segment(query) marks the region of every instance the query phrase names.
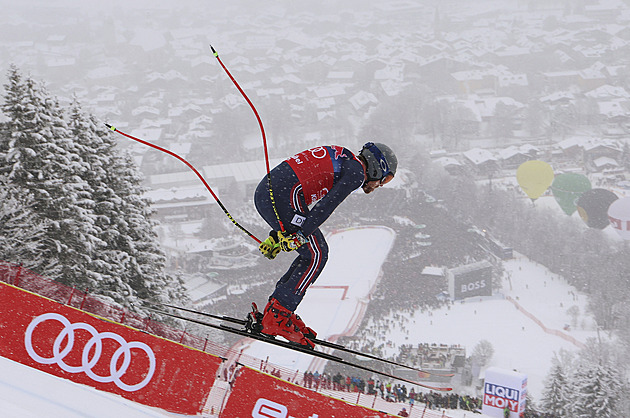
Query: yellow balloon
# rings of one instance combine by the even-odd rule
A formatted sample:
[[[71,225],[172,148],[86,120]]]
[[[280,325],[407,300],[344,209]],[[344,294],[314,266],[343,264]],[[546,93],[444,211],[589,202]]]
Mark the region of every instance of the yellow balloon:
[[[522,163],[517,169],[516,176],[518,183],[522,189],[530,199],[534,200],[538,198],[547,190],[554,180],[554,173],[552,168],[548,163],[537,160],[533,160]]]

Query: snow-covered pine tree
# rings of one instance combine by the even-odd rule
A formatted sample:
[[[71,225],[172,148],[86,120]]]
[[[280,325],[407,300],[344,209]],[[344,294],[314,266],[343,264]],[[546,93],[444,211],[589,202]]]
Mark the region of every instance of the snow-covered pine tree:
[[[118,209],[122,215],[115,220],[117,229],[120,234],[116,239],[116,248],[127,254],[123,262],[125,269],[124,281],[132,287],[139,298],[152,301],[163,302],[179,301],[184,304],[188,299],[182,281],[165,273],[166,257],[159,245],[155,228],[158,224],[151,217],[153,211],[148,200],[142,196],[146,193],[146,188],[142,186],[142,178],[131,156],[127,154],[113,160],[108,169],[112,188],[119,199],[119,205]]]
[[[546,413],[558,418],[570,417],[567,407],[570,398],[566,372],[557,357],[552,360],[552,367],[550,373],[547,377],[544,388],[541,404],[542,410]]]
[[[109,169],[115,161],[114,145],[107,135],[97,128],[97,123],[94,118],[84,114],[75,96],[70,107],[68,124],[76,147],[90,169],[82,172],[82,178],[89,186],[92,194],[94,222],[99,237],[103,242],[103,247],[91,255],[91,261],[95,270],[100,274],[100,278],[92,292],[109,298],[124,305],[136,304],[135,293],[129,284],[124,280],[125,272],[124,260],[128,257],[125,252],[117,248],[116,242],[120,234],[116,226],[116,220],[123,216],[119,209],[121,200],[112,189]]]
[[[588,362],[581,362],[572,377],[573,395],[571,401],[571,417],[580,418],[616,418],[616,408],[620,398],[622,385],[621,378],[611,366],[601,364]]]
[[[76,143],[90,168],[84,177],[93,191],[94,211],[96,218],[95,224],[99,231],[99,236],[106,244],[98,258],[102,266],[108,269],[108,274],[103,273],[102,279],[99,283],[96,292],[126,306],[137,309],[141,303],[141,299],[163,302],[186,301],[187,297],[182,282],[164,273],[165,257],[160,249],[154,229],[155,224],[150,218],[152,212],[148,202],[141,197],[145,191],[141,184],[142,180],[131,157],[121,155],[117,150],[115,142],[107,130],[103,129],[94,118],[83,113],[76,99],[71,106],[69,123]]]
[[[32,196],[20,189],[14,187],[7,182],[6,174],[10,169],[6,158],[11,136],[7,124],[3,122],[0,126],[0,260],[16,263],[20,263],[29,269],[40,270],[45,270],[53,268],[46,259],[41,257],[41,242],[45,226],[43,222],[34,222],[32,214],[34,203]]]
[[[55,261],[42,257],[43,238],[47,229],[45,222],[33,218],[33,211],[34,201],[31,195],[23,190],[14,187],[6,182],[4,178],[0,175],[0,260],[20,264],[33,271],[53,270]]]
[[[10,137],[6,152],[6,178],[13,186],[22,189],[34,199],[33,213],[38,218],[34,221],[45,223],[47,228],[42,239],[42,255],[53,267],[39,273],[71,286],[94,288],[99,275],[90,268],[90,256],[102,242],[97,238],[92,209],[91,192],[86,182],[81,178],[80,173],[88,169],[74,146],[60,107],[57,101],[51,97],[45,88],[29,77],[23,79],[14,65],[10,67],[8,77],[8,83],[5,87],[6,95],[2,110],[8,118],[7,127]]]

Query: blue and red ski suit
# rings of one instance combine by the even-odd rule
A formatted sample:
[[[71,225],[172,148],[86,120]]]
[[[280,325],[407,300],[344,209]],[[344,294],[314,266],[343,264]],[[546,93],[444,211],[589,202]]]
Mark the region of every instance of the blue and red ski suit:
[[[294,233],[300,230],[310,241],[296,250],[299,254],[289,269],[280,279],[272,296],[283,306],[294,312],[309,286],[314,283],[326,264],[328,257],[328,246],[319,227],[332,213],[337,206],[355,190],[362,186],[365,179],[365,169],[360,160],[348,149],[338,146],[321,146],[304,151],[287,159],[270,171],[271,185],[277,212],[287,233]],[[270,197],[267,177],[260,181],[254,196],[255,206],[262,217],[274,230],[279,231],[280,227]]]

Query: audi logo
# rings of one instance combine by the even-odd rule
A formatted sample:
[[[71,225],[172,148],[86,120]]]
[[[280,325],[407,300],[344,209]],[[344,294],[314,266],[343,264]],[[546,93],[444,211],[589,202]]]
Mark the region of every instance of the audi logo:
[[[130,392],[136,391],[146,386],[153,376],[156,366],[155,355],[149,346],[141,342],[128,342],[118,335],[112,332],[104,332],[100,333],[91,325],[84,323],[72,323],[62,315],[55,313],[47,313],[34,318],[27,328],[25,335],[25,347],[30,357],[35,361],[41,364],[56,364],[65,371],[71,373],[78,373],[83,372],[93,380],[100,383],[113,383],[121,389]],[[59,321],[64,327],[55,339],[52,348],[53,356],[48,358],[38,355],[33,348],[32,340],[33,332],[37,326],[46,321]],[[133,385],[128,385],[121,381],[121,377],[125,374],[131,362],[131,349],[138,349],[145,352],[150,362],[148,373],[142,381]],[[111,357],[108,376],[101,376],[91,370],[100,360],[102,352],[102,341],[109,339],[116,341],[120,346]],[[91,338],[83,348],[80,366],[72,366],[65,363],[63,358],[74,349],[75,330],[84,330],[91,334]],[[62,349],[62,343],[67,338],[67,345]],[[121,355],[123,359],[122,364],[117,367]],[[90,351],[94,352],[90,358]]]

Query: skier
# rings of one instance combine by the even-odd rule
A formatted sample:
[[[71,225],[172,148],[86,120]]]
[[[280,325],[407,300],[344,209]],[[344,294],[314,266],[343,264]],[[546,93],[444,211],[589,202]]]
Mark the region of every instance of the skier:
[[[272,229],[268,238],[260,244],[259,250],[269,259],[274,259],[280,251],[297,251],[298,255],[288,270],[279,280],[263,312],[262,333],[272,336],[281,336],[290,341],[313,348],[312,340],[317,335],[294,313],[309,286],[317,279],[327,261],[328,246],[319,227],[328,218],[341,202],[355,190],[361,187],[366,195],[392,180],[397,170],[397,158],[389,147],[381,143],[367,142],[357,156],[342,146],[323,146],[309,149],[290,157],[270,171],[271,193],[267,176],[261,180],[255,192],[254,200],[257,210]]]

